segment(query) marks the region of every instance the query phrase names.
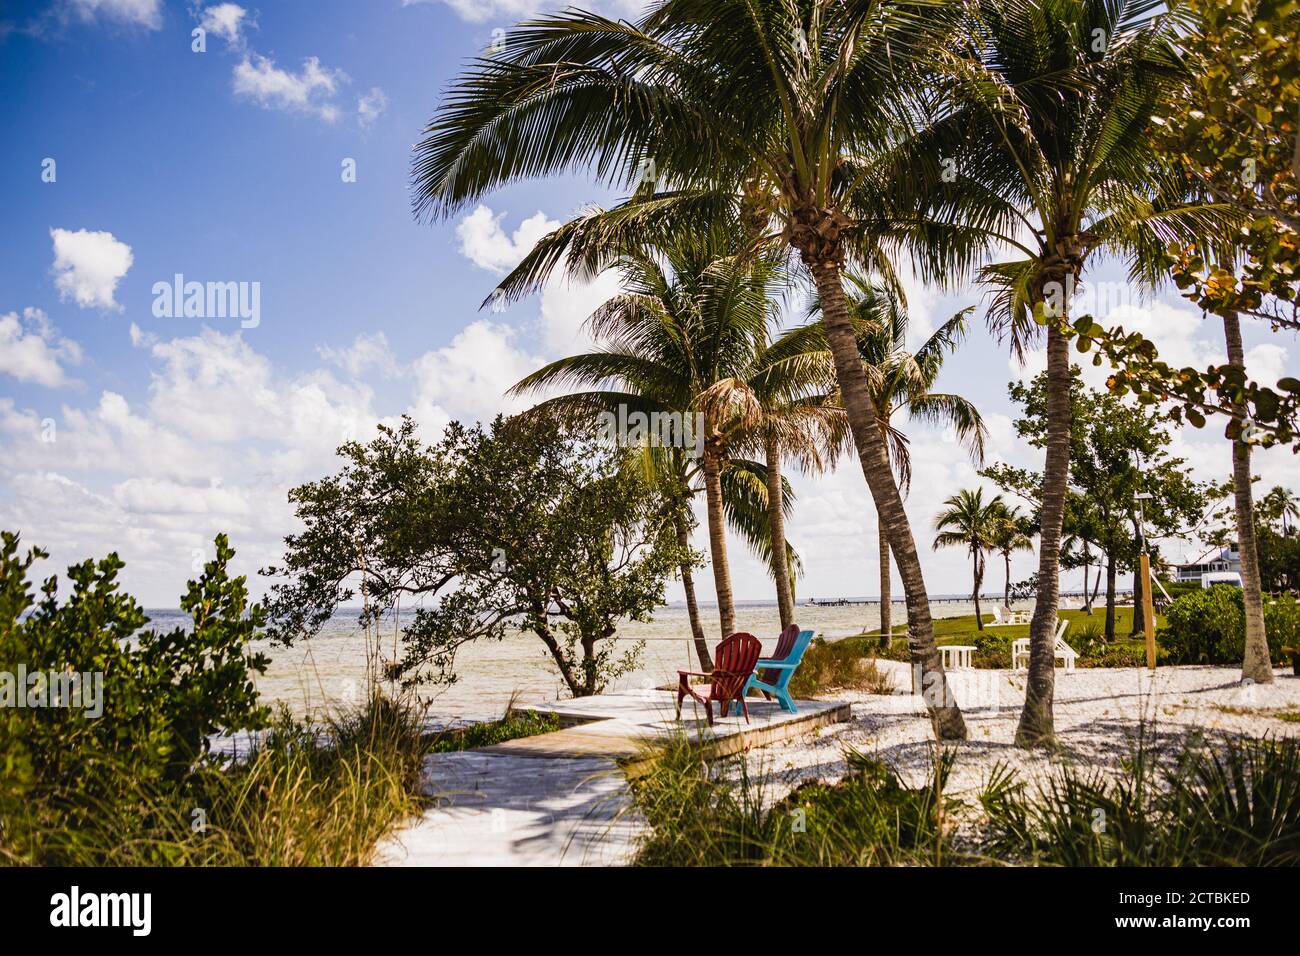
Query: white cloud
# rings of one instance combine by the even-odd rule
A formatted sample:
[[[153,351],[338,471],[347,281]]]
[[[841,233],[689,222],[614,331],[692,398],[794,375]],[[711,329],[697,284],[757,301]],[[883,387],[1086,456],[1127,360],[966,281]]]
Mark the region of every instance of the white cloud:
[[[200,26],[208,33],[220,37],[229,45],[241,50],[245,44],[244,27],[250,23],[247,12],[241,5],[225,2],[204,8],[199,19]]]
[[[617,273],[606,272],[591,282],[572,281],[558,274],[545,284],[541,292],[540,318],[542,343],[552,354],[566,354],[589,347],[590,341],[582,335],[581,326],[598,307],[620,290]],[[459,222],[456,229],[461,254],[479,267],[501,276],[518,264],[532,249],[538,241],[562,224],[540,211],[523,221],[508,235],[501,225],[505,213],[498,214],[485,205],[479,205]]]
[[[41,309],[25,308],[21,316],[16,311],[0,316],[0,373],[8,374],[22,381],[53,387],[61,386],[69,382],[62,364],[80,364],[81,351],[77,343],[60,336]]]
[[[129,563],[123,582],[148,604],[172,606],[190,572],[194,552],[208,553],[215,533],[226,530],[239,552],[236,571],[255,575],[249,583],[260,590],[256,568],[277,562],[283,538],[295,525],[287,494],[291,486],[336,470],[335,448],[345,440],[370,436],[376,422],[395,423],[374,410],[371,389],[339,382],[325,369],[289,376],[243,342],[238,334],[222,335],[206,329],[196,336],[149,343],[142,332],[138,337],[152,368],[148,402],[134,405],[119,393],[104,390],[90,407],[22,408],[12,399],[0,398],[0,527],[22,529],[26,540],[48,546],[54,555],[51,567],[117,549]]]
[[[272,60],[254,52],[235,66],[233,73],[233,90],[236,95],[250,98],[264,108],[310,113],[332,123],[339,117],[339,110],[333,99],[340,85],[348,81],[347,75],[341,71],[323,67],[317,57],[306,57],[298,74],[278,68]]]
[[[460,242],[459,251],[478,267],[503,275],[516,265],[534,246],[538,240],[561,225],[560,221],[549,219],[541,210],[522,222],[513,234],[507,235],[500,225],[504,213],[496,214],[487,206],[479,205],[457,224],[456,235]]]
[[[113,500],[125,511],[133,514],[156,515],[194,515],[209,514],[233,516],[249,514],[253,509],[247,489],[223,487],[219,479],[213,479],[205,484],[189,484],[154,478],[130,478],[113,487]]]
[[[41,438],[42,420],[33,410],[19,410],[12,398],[0,398],[0,435],[15,437],[25,440],[35,441]]]
[[[516,333],[511,327],[479,319],[463,329],[448,346],[425,353],[413,362],[412,369],[416,382],[416,394],[410,413],[427,437],[432,437],[451,419],[488,421],[498,413],[511,413],[531,406],[537,399],[506,397],[506,391],[522,378],[543,365],[543,359],[528,354],[514,344]]]
[[[209,32],[224,39],[230,48],[243,54],[241,60],[233,66],[232,89],[236,97],[251,100],[265,109],[312,115],[332,124],[350,112],[341,95],[343,87],[352,81],[344,70],[324,66],[317,56],[305,57],[298,72],[278,66],[274,59],[249,48],[247,31],[258,24],[245,8],[235,3],[225,2],[203,8],[197,16],[202,27]],[[387,110],[388,99],[381,87],[374,86],[356,98],[355,114],[359,127],[368,128]]]
[[[49,231],[53,241],[55,284],[62,300],[72,299],[81,308],[95,307],[120,311],[122,307],[113,299],[117,285],[134,262],[131,247],[115,238],[111,232],[81,229],[74,232],[59,228],[54,228]]]
[[[381,88],[376,86],[371,88],[369,92],[359,97],[357,101],[357,114],[359,123],[364,127],[368,127],[384,113],[388,104],[387,97]]]
[[[161,28],[162,0],[70,0],[69,8],[83,20],[92,21],[101,15],[107,19],[156,30]]]
[[[1245,352],[1245,367],[1249,376],[1263,385],[1271,386],[1286,375],[1288,352],[1284,347],[1270,343],[1260,343]]]
[[[465,21],[476,23],[481,23],[489,20],[515,22],[543,12],[560,11],[571,5],[565,0],[441,0]],[[580,6],[609,15],[631,17],[638,15],[647,4],[643,0],[588,0]],[[433,0],[402,0],[402,6],[413,6],[431,2]]]
[[[277,372],[272,363],[236,334],[225,335],[206,328],[199,335],[155,344],[150,353],[163,364],[150,383],[150,419],[199,442],[254,449],[259,467],[277,476],[301,475],[313,468],[327,468],[339,443],[368,434],[380,417],[372,408],[373,391],[366,385],[341,383],[323,369],[292,378]]]
[[[576,351],[589,349],[593,343],[583,330],[583,325],[596,309],[621,291],[618,273],[608,270],[589,283],[557,279],[547,284],[542,290],[540,310],[543,340],[548,349],[555,353],[571,354]]]
[[[338,349],[328,346],[317,346],[317,352],[323,360],[341,368],[354,378],[358,378],[367,371],[374,370],[385,376],[393,376],[399,373],[397,363],[391,351],[385,334],[380,331],[370,334],[360,333],[350,346]]]
[[[150,348],[157,343],[158,338],[155,334],[142,330],[136,323],[132,322],[129,327],[129,332],[130,340],[133,346],[139,348]]]
[[[75,479],[79,472],[89,476],[82,484],[94,498],[79,497],[87,509],[104,507],[151,540],[141,553],[169,553],[174,544],[162,545],[160,535],[183,543],[185,549],[204,545],[203,536],[225,528],[261,549],[269,562],[292,521],[286,495],[291,485],[334,471],[336,447],[347,440],[369,438],[377,422],[395,424],[397,416],[375,410],[373,389],[362,383],[340,381],[325,368],[289,376],[235,333],[228,335],[204,328],[198,335],[153,342],[140,331],[137,346],[146,349],[152,366],[147,403],[134,405],[121,394],[105,390],[90,408],[63,407],[59,412],[18,408],[11,400],[0,400],[0,486],[21,474],[44,488],[51,473]],[[527,401],[505,399],[505,389],[542,362],[515,344],[513,329],[477,321],[442,348],[428,352],[413,363],[410,407],[427,438],[435,438],[449,419],[473,420],[524,407]],[[382,333],[362,335],[348,349],[320,349],[324,358],[355,376],[378,368],[403,376]],[[28,518],[21,527],[44,528],[83,520],[77,510]],[[41,441],[42,418],[56,417],[57,440]],[[119,476],[106,490],[98,490],[97,475]],[[122,546],[121,540],[105,540],[100,551]],[[78,546],[93,552],[93,535]],[[62,498],[71,493],[60,483],[57,492]],[[9,519],[0,505],[0,526]]]

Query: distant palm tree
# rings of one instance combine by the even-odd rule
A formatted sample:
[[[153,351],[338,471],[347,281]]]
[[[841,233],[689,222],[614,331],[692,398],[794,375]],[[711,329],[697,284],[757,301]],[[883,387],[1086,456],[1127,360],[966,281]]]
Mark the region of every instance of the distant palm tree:
[[[1283,486],[1276,486],[1260,499],[1258,511],[1274,520],[1280,520],[1282,528],[1282,532],[1284,536],[1288,534],[1291,520],[1300,519],[1300,498]]]
[[[913,421],[952,428],[976,465],[982,464],[987,431],[977,407],[960,395],[932,391],[946,357],[957,350],[967,330],[966,309],[945,322],[913,353],[906,348],[909,314],[899,295],[857,274],[852,272],[845,276],[850,309],[855,325],[859,354],[864,364],[878,423],[903,494],[909,491],[912,474],[910,448],[906,435],[891,423],[896,413],[905,411]],[[889,543],[882,518],[878,515],[880,611],[880,648],[889,648],[892,632],[892,593]],[[810,316],[819,315],[821,302],[815,297],[809,309]]]
[[[1028,516],[1022,514],[1019,506],[1003,504],[997,511],[993,519],[994,532],[990,541],[991,548],[1002,556],[1005,563],[1004,608],[1010,608],[1010,598],[1011,556],[1017,550],[1033,550],[1033,540],[1031,535],[1032,523]],[[1087,599],[1087,580],[1085,571],[1085,602]],[[1085,541],[1085,554],[1087,545]]]
[[[973,599],[978,630],[983,630],[980,595],[985,567],[985,553],[993,546],[992,542],[997,533],[997,519],[1006,509],[1000,493],[987,503],[983,501],[983,489],[961,491],[945,500],[946,509],[936,517],[935,527],[938,532],[934,541],[934,548],[949,547],[965,547],[971,556],[973,565]]]

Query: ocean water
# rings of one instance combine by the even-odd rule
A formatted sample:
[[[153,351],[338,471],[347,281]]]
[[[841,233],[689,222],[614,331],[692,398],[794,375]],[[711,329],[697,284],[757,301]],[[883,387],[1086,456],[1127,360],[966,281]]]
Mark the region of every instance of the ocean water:
[[[537,637],[525,632],[512,632],[502,641],[478,641],[461,648],[456,657],[457,682],[449,686],[420,685],[416,691],[431,703],[430,713],[441,720],[494,718],[500,715],[512,697],[521,702],[543,702],[569,696],[547,649]],[[356,623],[356,612],[342,611],[315,637],[287,648],[256,641],[254,648],[270,656],[268,672],[256,681],[264,702],[283,702],[298,716],[318,715],[361,698],[367,674],[367,641]],[[614,682],[608,690],[619,691],[651,688],[676,681],[676,670],[697,668],[685,605],[668,605],[657,611],[652,622],[624,622],[615,641],[629,649],[638,641],[646,641],[635,670]],[[830,640],[879,627],[879,608],[875,604],[844,606],[798,606],[796,621]],[[755,634],[763,641],[765,653],[771,651],[780,629],[776,602],[746,602],[736,605],[737,629]],[[947,600],[931,605],[935,618],[973,614],[973,605],[967,600]],[[188,623],[188,618],[176,610],[150,610],[151,628],[164,629]],[[720,637],[717,609],[705,607],[700,609],[711,647]],[[381,628],[381,656],[393,659],[396,628],[391,620]],[[906,620],[903,604],[894,604],[894,623]]]

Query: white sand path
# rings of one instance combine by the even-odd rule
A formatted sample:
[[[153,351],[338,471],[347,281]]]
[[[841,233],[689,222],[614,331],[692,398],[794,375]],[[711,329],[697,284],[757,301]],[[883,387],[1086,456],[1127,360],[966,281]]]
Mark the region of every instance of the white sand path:
[[[1142,727],[1161,744],[1177,747],[1191,735],[1200,734],[1210,740],[1226,735],[1300,737],[1300,723],[1281,719],[1282,714],[1300,715],[1300,678],[1279,669],[1272,685],[1242,685],[1238,668],[1199,666],[1158,667],[1153,677],[1142,668],[1081,668],[1071,672],[1057,669],[1054,715],[1060,751],[1052,754],[1015,748],[1014,735],[1024,697],[1024,671],[980,670],[950,672],[954,693],[966,716],[969,740],[957,745],[957,758],[946,792],[955,795],[978,790],[998,762],[1015,769],[1030,783],[1045,778],[1059,762],[1068,761],[1121,773],[1121,760],[1131,755]],[[853,720],[820,729],[815,736],[773,745],[750,754],[750,768],[764,773],[768,799],[776,800],[803,781],[818,779],[834,782],[846,772],[845,751],[848,747],[884,760],[914,786],[926,780],[934,751],[933,738],[921,697],[910,695],[876,695],[844,690],[823,696],[852,703]],[[911,686],[908,665],[883,660],[879,666],[890,674],[895,687]]]

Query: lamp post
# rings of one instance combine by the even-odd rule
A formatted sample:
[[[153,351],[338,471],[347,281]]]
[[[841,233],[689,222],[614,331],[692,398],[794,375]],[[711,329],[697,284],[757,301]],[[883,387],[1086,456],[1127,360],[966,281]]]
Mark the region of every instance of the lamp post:
[[[1143,584],[1142,600],[1143,604],[1147,663],[1148,669],[1154,670],[1156,665],[1156,652],[1151,570],[1145,531],[1144,506],[1145,502],[1155,497],[1149,493],[1143,492],[1135,495],[1139,510],[1139,533],[1138,537],[1140,569],[1139,573]]]

